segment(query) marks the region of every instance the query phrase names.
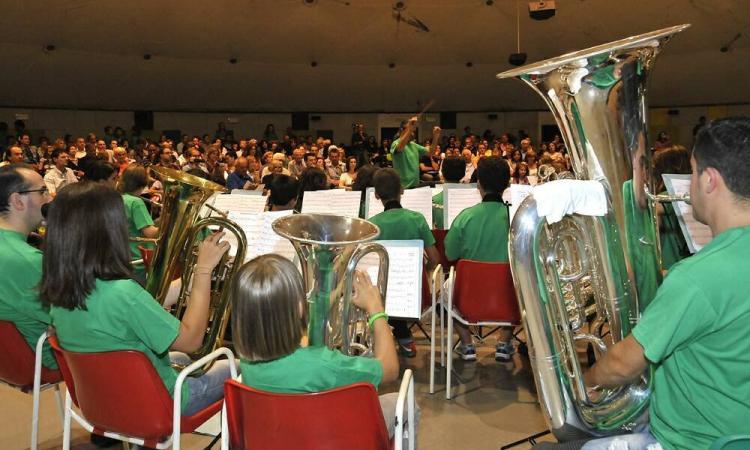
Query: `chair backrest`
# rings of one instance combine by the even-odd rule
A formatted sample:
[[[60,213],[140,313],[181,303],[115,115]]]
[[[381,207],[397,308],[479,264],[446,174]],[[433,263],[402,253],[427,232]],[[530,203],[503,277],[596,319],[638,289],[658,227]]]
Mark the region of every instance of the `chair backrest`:
[[[449,268],[455,265],[455,261],[453,262],[448,261],[445,252],[445,248],[444,244],[445,238],[449,230],[437,229],[432,229],[432,233],[436,241],[435,246],[440,255],[440,259],[439,263],[442,265],[443,269],[447,272]]]
[[[750,449],[750,435],[728,435],[720,438],[713,443],[709,449],[710,450],[746,450]]]
[[[145,268],[148,270],[151,264],[151,261],[153,257],[154,251],[154,249],[144,247],[144,246],[140,245],[139,244],[138,249],[141,255]]]
[[[143,353],[129,350],[89,353],[81,353],[64,350],[60,345],[56,337],[52,335],[50,342],[67,387],[74,402],[79,408],[84,418],[97,428],[150,440],[161,441],[172,433],[172,399],[153,365]]]
[[[0,380],[6,383],[22,388],[32,385],[34,381],[34,368],[35,362],[34,353],[22,335],[13,322],[0,320]]]
[[[514,324],[520,324],[520,314],[518,306],[509,263],[495,263],[466,260],[459,260],[456,266],[453,294],[453,302],[454,306],[464,318],[471,322],[508,322]]]
[[[382,450],[390,448],[388,434],[374,386],[367,383],[358,383],[318,393],[300,394],[282,394],[260,391],[228,379],[225,383],[225,398],[231,449],[236,450],[286,448],[298,450],[313,449],[337,449]]]

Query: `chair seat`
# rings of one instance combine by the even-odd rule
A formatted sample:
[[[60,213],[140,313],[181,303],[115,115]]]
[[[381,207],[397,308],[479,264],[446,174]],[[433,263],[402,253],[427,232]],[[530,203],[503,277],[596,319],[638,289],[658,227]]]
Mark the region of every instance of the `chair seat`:
[[[216,414],[221,411],[223,404],[223,399],[212,404],[195,414],[190,416],[181,416],[181,432],[186,433],[190,433],[192,432]]]

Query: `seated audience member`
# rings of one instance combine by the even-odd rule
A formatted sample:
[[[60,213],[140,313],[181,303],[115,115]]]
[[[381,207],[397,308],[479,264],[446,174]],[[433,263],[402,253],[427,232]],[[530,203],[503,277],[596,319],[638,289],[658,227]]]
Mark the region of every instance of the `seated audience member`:
[[[225,175],[228,180],[228,175],[234,172],[237,158],[238,158],[238,152],[232,151],[230,150],[224,155],[223,162],[225,165]]]
[[[445,184],[455,184],[460,183],[465,174],[465,163],[463,159],[458,157],[447,157],[443,160],[442,167],[442,172]],[[433,204],[433,219],[436,229],[444,229],[444,190],[434,195],[432,200]],[[445,186],[444,189],[449,187]]]
[[[238,189],[249,190],[255,190],[258,186],[258,180],[255,180],[249,172],[250,161],[244,157],[239,157],[235,163],[234,172],[229,174],[226,181],[226,188],[230,190]]]
[[[206,153],[206,160],[205,165],[208,176],[208,180],[221,185],[225,185],[227,176],[226,171],[226,166],[220,160],[220,150],[215,146],[211,146]]]
[[[268,205],[269,203],[269,211],[281,211],[292,210],[296,207],[299,195],[300,185],[299,181],[295,178],[288,175],[275,174],[268,185],[269,193]]]
[[[307,167],[301,174],[299,180],[299,191],[298,200],[295,209],[297,211],[301,211],[304,196],[304,192],[311,191],[328,190],[330,187],[325,173],[316,167]]]
[[[115,190],[97,183],[76,183],[62,190],[50,207],[46,246],[39,292],[43,303],[50,306],[50,313],[61,347],[76,352],[98,352],[120,350],[133,350],[141,352],[150,360],[169,393],[173,395],[177,373],[170,363],[190,364],[188,354],[201,347],[207,325],[212,271],[229,248],[229,243],[219,241],[225,233],[217,233],[200,242],[190,296],[182,321],[175,318],[132,278],[126,219],[123,201]],[[223,397],[223,381],[230,376],[228,361],[217,361],[206,373],[197,377],[188,377],[182,389],[182,415],[192,415]]]
[[[121,147],[117,147],[113,152],[113,163],[117,169],[118,173],[118,176],[121,176],[124,171],[133,161],[130,160],[125,149]]]
[[[159,228],[155,226],[144,200],[141,196],[148,185],[149,181],[147,169],[134,165],[126,169],[119,181],[117,187],[122,196],[129,238],[157,238],[159,234]],[[141,259],[140,246],[147,248],[154,248],[153,244],[146,242],[129,241],[131,260]],[[134,269],[134,275],[138,281],[145,284],[145,266],[138,264]]]
[[[53,165],[44,176],[44,181],[51,196],[55,196],[57,192],[65,186],[74,183],[78,181],[72,169],[68,168],[68,154],[65,150],[55,149],[52,153],[52,157]]]
[[[262,169],[261,174],[261,179],[263,179],[270,174],[279,173],[286,175],[290,175],[289,171],[284,167],[286,164],[286,156],[282,153],[274,153],[268,165]],[[281,172],[278,172],[276,168],[279,164],[281,167]]]
[[[174,154],[170,147],[162,147],[159,151],[157,160],[154,165],[158,167],[162,167],[174,170],[180,170],[180,167],[175,160]]]
[[[309,153],[305,153],[304,156],[305,163],[305,167],[315,167],[318,157],[315,153],[311,152]]]
[[[319,392],[358,382],[369,382],[377,389],[379,385],[398,380],[399,364],[379,291],[362,272],[355,273],[352,303],[366,312],[370,318],[369,325],[374,333],[374,357],[347,356],[324,346],[309,347],[305,336],[309,312],[302,277],[292,262],[278,255],[269,254],[257,257],[241,267],[239,273],[233,278],[231,287],[232,325],[236,350],[240,357],[243,383],[259,390],[281,393],[300,393]],[[380,402],[389,436],[394,434],[397,393],[380,395]],[[352,411],[356,411],[356,405],[351,405]]]
[[[282,161],[276,160],[272,160],[268,168],[269,169],[266,175],[262,177],[261,182],[267,188],[270,183],[272,179],[275,175],[288,175],[286,172],[285,174]]]
[[[482,198],[482,202],[460,212],[453,222],[445,238],[445,252],[448,260],[453,261],[464,259],[487,262],[508,262],[509,215],[507,206],[502,202],[502,193],[508,186],[510,178],[509,166],[504,159],[496,157],[479,158],[477,170],[477,188]],[[471,361],[476,360],[476,353],[468,327],[456,321],[455,325],[461,340],[458,352],[463,360]],[[495,355],[497,361],[510,361],[514,348],[512,342],[512,327],[503,327]]]
[[[346,168],[344,164],[341,160],[341,150],[337,147],[333,145],[329,147],[328,156],[328,161],[326,161],[326,174],[331,185],[332,186],[338,186],[340,181],[341,175],[346,172]]]
[[[427,266],[428,270],[434,267],[441,258],[435,246],[435,239],[423,215],[417,212],[405,209],[401,206],[400,201],[403,190],[398,172],[393,169],[379,169],[374,175],[373,180],[376,198],[383,203],[384,211],[368,219],[380,228],[379,240],[422,240],[427,257]],[[406,320],[390,319],[389,323],[394,329],[394,334],[398,343],[399,351],[403,356],[410,357],[416,356],[416,347]]]
[[[528,174],[528,167],[525,162],[520,162],[515,166],[515,170],[513,172],[512,183],[515,184],[530,185]]]
[[[37,340],[47,329],[51,321],[48,308],[40,302],[37,289],[42,273],[42,252],[27,243],[27,238],[42,222],[42,206],[50,202],[44,180],[39,174],[27,166],[19,163],[0,168],[0,267],[4,268],[0,273],[0,320],[13,322],[33,352],[35,349]],[[57,365],[47,343],[42,356],[42,363],[46,368],[56,369]]]
[[[192,147],[188,149],[186,160],[186,162],[181,166],[181,170],[186,172],[193,169],[199,169],[208,172],[203,155],[200,150],[196,147]]]
[[[347,158],[347,171],[341,175],[338,187],[345,188],[351,188],[352,184],[356,178],[357,174],[357,156],[351,156]]]
[[[439,174],[441,159],[441,153],[439,145],[435,144],[433,150],[420,156],[419,164],[420,176],[421,181],[432,182],[439,181]]]
[[[684,238],[674,209],[674,205],[670,202],[665,203],[657,202],[654,206],[659,219],[659,237],[661,246],[662,268],[668,269],[676,263],[690,255],[690,251]],[[655,182],[655,192],[662,194],[667,194],[662,174],[687,174],[691,173],[690,162],[690,156],[685,147],[678,145],[658,150],[653,156],[653,178]]]
[[[298,178],[302,171],[307,165],[304,159],[304,150],[297,148],[292,153],[292,158],[289,162],[287,168],[291,176]]]
[[[5,160],[0,163],[0,167],[13,164],[24,164],[24,156],[23,151],[21,147],[16,145],[11,145],[6,148],[4,156]]]
[[[464,175],[460,181],[460,183],[466,184],[471,183],[476,168],[475,164],[476,164],[472,153],[470,149],[465,149],[461,152],[461,156],[464,161],[465,166]]]
[[[713,239],[696,254],[673,265],[656,294],[629,335],[610,348],[583,377],[589,396],[595,400],[601,388],[615,388],[636,381],[650,366],[653,374],[648,427],[635,429],[633,434],[613,437],[594,440],[582,445],[585,450],[627,447],[631,450],[658,448],[688,450],[709,448],[719,437],[747,433],[747,418],[750,414],[750,374],[744,369],[750,365],[750,340],[747,336],[747,319],[750,315],[746,282],[750,277],[747,255],[750,250],[750,118],[727,118],[712,122],[697,132],[691,159],[692,173],[690,191],[694,217],[711,228]]]

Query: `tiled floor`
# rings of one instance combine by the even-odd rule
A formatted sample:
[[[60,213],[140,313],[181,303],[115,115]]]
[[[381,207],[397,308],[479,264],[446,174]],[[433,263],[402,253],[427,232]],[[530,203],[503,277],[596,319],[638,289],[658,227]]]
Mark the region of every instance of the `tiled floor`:
[[[497,363],[494,359],[494,341],[491,336],[484,345],[478,348],[478,362],[468,364],[454,358],[453,400],[445,400],[444,370],[436,376],[436,393],[429,395],[429,346],[426,340],[418,340],[418,356],[413,359],[402,359],[402,368],[413,368],[417,384],[417,400],[422,410],[422,420],[418,433],[419,448],[431,450],[454,449],[499,449],[502,445],[546,429],[536,398],[533,378],[526,358],[516,354],[510,363]],[[31,418],[31,397],[17,392],[5,386],[0,386],[0,450],[28,449]],[[40,449],[57,449],[61,447],[62,431],[52,391],[42,393],[40,420]],[[182,443],[184,449],[196,450],[205,448],[211,440],[207,436],[183,435]],[[75,424],[73,430],[73,449],[80,450],[97,448],[88,443],[88,434]],[[383,386],[382,392],[397,389],[393,386]],[[529,449],[530,445],[521,445],[518,449]]]

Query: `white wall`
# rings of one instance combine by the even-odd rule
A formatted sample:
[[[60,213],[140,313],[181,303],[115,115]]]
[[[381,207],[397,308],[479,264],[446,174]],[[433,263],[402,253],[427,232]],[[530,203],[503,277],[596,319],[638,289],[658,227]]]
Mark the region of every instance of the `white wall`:
[[[78,136],[92,131],[100,135],[106,125],[123,127],[128,131],[133,124],[133,113],[129,111],[109,111],[0,108],[0,121],[7,122],[10,128],[19,113],[29,118],[24,120],[35,139],[43,135],[52,138],[68,133]],[[214,132],[218,122],[225,122],[227,128],[233,130],[237,138],[244,136],[261,136],[266,124],[273,123],[280,138],[291,123],[291,113],[208,113],[154,112],[154,126],[156,130],[178,129],[189,135],[200,135]],[[456,116],[456,129],[443,129],[444,136],[453,133],[460,137],[465,126],[470,126],[473,132],[480,135],[489,128],[497,135],[503,132],[517,133],[519,129],[525,130],[537,143],[540,138],[542,125],[554,123],[554,119],[549,111],[519,111],[515,112],[459,112]],[[750,116],[750,104],[719,106],[701,106],[670,108],[651,108],[650,129],[653,139],[658,131],[667,130],[672,137],[673,142],[691,145],[692,131],[700,116],[706,116],[709,120],[734,115]],[[397,127],[402,120],[406,120],[413,114],[405,113],[311,113],[310,116],[318,116],[319,120],[309,120],[310,130],[298,130],[299,135],[316,135],[316,130],[333,130],[335,142],[349,144],[354,122],[364,123],[367,133],[379,136],[380,127]],[[439,112],[423,114],[420,129],[420,139],[430,136],[432,127],[439,124]],[[676,115],[667,114],[669,110],[676,111]],[[490,114],[496,115],[497,119],[490,119]]]

